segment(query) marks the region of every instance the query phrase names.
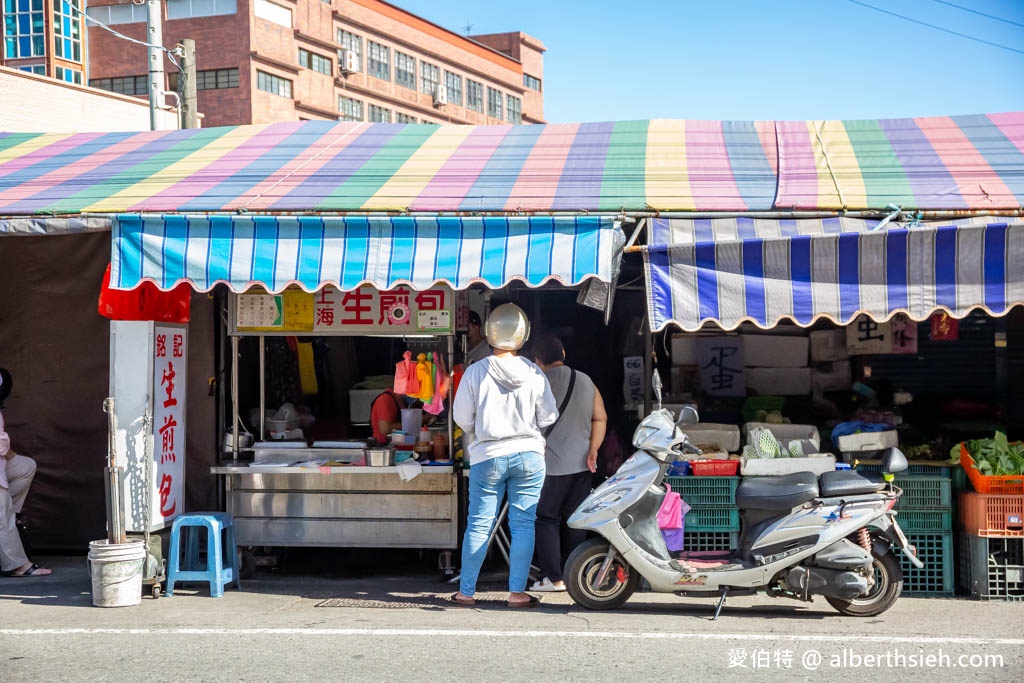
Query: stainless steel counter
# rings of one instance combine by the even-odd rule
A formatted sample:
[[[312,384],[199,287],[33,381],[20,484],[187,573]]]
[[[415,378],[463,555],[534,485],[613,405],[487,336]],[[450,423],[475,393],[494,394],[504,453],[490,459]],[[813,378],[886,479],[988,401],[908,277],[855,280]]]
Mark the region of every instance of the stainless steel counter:
[[[453,466],[424,466],[420,475],[408,481],[400,479],[397,467],[344,466],[324,468],[277,466],[254,466],[225,464],[211,468],[211,473],[224,476],[227,508],[234,518],[237,543],[242,546],[307,546],[453,549],[457,547],[458,507],[457,480]]]

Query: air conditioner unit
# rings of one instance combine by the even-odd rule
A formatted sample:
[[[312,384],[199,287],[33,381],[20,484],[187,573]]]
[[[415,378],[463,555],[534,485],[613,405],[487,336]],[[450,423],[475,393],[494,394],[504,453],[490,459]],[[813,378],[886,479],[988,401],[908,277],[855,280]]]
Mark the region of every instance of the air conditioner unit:
[[[448,89],[444,86],[438,86],[435,90],[433,98],[433,102],[435,106],[448,105]]]
[[[339,71],[344,75],[352,73],[358,73],[360,64],[358,56],[353,50],[347,49],[341,49],[339,52]]]

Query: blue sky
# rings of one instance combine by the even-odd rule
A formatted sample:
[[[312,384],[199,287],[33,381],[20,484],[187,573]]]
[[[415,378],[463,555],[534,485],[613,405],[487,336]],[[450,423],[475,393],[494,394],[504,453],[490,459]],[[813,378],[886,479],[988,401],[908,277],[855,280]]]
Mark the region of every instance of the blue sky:
[[[510,3],[479,0],[390,0],[394,4],[460,34],[470,23],[475,34],[522,31],[540,39],[547,48],[544,68],[545,118],[551,123],[661,118],[714,119],[849,119],[947,115],[1024,110],[1024,0],[861,0],[866,4],[1012,49],[1003,49],[888,15],[848,0],[736,0],[697,2],[690,0],[519,0]],[[959,9],[952,4],[1005,19],[1015,25]]]

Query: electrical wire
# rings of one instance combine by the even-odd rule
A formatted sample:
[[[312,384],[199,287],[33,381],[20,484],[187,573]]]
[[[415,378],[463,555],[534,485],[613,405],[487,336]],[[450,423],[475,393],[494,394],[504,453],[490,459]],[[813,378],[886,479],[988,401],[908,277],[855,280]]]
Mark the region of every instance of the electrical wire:
[[[87,23],[92,23],[111,33],[117,37],[132,43],[149,48],[155,48],[164,52],[171,63],[184,75],[184,71],[175,58],[174,52],[161,45],[154,45],[127,36],[113,29],[109,26],[85,13],[81,9],[74,5],[70,5],[74,11],[83,17]],[[142,4],[136,3],[133,0],[133,4]]]
[[[944,0],[934,0],[934,2],[952,7],[981,16],[1019,27],[1024,28],[1024,23],[1020,23],[994,15],[985,13]]]
[[[858,5],[889,15],[914,23],[947,33],[973,41],[1009,51],[1019,54],[1024,55],[1024,50],[1020,50],[1004,45],[961,33],[919,20],[865,3],[858,0],[848,0],[848,2]]]

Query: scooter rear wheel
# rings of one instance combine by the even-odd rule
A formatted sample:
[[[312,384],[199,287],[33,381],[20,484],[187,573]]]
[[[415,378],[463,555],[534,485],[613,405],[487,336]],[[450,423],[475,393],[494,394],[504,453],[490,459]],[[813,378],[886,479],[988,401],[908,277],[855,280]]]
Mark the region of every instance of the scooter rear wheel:
[[[902,569],[897,559],[892,552],[887,550],[881,554],[873,551],[875,575],[875,585],[867,597],[850,600],[826,597],[829,604],[841,613],[850,616],[868,617],[877,615],[889,609],[895,602],[902,592],[903,578]]]
[[[569,596],[578,604],[590,610],[608,610],[617,608],[624,604],[635,591],[640,575],[616,554],[604,582],[600,585],[596,585],[596,579],[610,547],[609,543],[603,539],[589,539],[574,550],[568,558],[563,576]]]

